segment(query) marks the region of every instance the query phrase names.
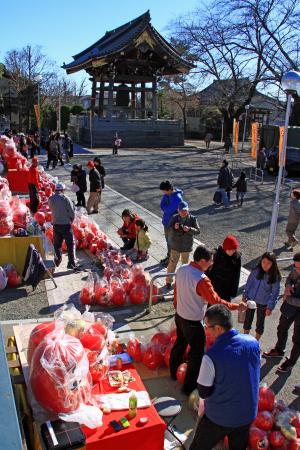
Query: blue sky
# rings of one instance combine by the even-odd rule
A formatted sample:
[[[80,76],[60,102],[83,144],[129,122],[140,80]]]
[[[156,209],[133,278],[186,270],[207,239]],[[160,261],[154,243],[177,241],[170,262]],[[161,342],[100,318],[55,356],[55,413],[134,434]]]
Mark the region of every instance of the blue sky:
[[[1,10],[2,15],[1,28],[0,53],[0,62],[3,61],[6,51],[15,48],[20,48],[29,43],[33,45],[41,45],[45,54],[60,65],[64,62],[68,63],[72,60],[72,56],[98,40],[106,31],[117,27],[150,9],[152,24],[163,34],[167,32],[166,27],[170,21],[180,15],[190,11],[199,4],[199,0],[154,0],[150,1],[136,0],[126,0],[122,1],[114,0],[10,0],[2,2]],[[76,79],[80,78],[85,74],[80,72]]]

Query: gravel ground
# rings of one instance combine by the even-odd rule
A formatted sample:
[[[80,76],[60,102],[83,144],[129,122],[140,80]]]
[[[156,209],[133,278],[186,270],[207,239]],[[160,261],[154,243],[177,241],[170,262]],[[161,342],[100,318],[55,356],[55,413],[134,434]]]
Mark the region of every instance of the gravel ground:
[[[1,291],[0,302],[0,321],[14,320],[49,317],[48,301],[44,282],[41,282],[33,293],[31,287],[21,286],[15,289],[9,288]]]

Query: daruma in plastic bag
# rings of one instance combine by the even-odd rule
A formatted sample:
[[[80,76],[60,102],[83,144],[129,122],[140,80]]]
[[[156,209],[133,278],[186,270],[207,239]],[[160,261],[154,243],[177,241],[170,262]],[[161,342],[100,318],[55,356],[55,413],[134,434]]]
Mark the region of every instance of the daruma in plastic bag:
[[[94,351],[88,351],[87,355],[89,362],[89,368],[93,383],[94,383],[98,382],[106,378],[107,375],[109,370],[109,356],[107,348],[104,348],[101,353]]]
[[[34,351],[45,337],[45,336],[51,332],[55,329],[55,322],[52,321],[50,322],[41,323],[34,327],[30,334],[27,352],[27,360],[30,367]]]
[[[142,361],[144,352],[142,346],[141,342],[136,338],[133,335],[129,340],[126,347],[127,349],[128,354],[133,358],[135,362],[140,362]]]
[[[94,278],[92,273],[89,274],[84,286],[81,291],[79,299],[81,303],[85,305],[89,305],[93,303],[94,289]]]
[[[91,379],[89,371],[89,363],[84,348],[78,339],[67,334],[55,332],[48,334],[34,352],[30,370],[30,382],[33,394],[42,407],[46,409],[57,413],[75,411],[81,403],[88,403],[91,395]]]
[[[22,281],[21,277],[18,273],[13,264],[7,264],[4,268],[5,271],[8,279],[7,284],[10,287],[15,287],[20,285]]]
[[[104,333],[105,327],[100,323],[95,322],[90,325],[84,332],[81,336],[80,340],[83,346],[87,349],[94,351],[101,352],[105,346],[106,342],[105,335]]]
[[[162,365],[164,360],[163,356],[161,352],[156,346],[150,345],[146,350],[143,357],[143,362],[146,367],[152,370],[154,370],[158,368]]]

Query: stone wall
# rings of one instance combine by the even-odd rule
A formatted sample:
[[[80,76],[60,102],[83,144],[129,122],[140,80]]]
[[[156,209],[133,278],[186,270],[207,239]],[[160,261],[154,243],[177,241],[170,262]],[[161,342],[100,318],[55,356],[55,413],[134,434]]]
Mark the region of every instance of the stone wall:
[[[111,147],[115,134],[118,133],[118,136],[122,139],[124,147],[140,147],[144,148],[151,147],[163,147],[184,146],[184,137],[183,128],[180,121],[164,120],[153,120],[149,119],[141,120],[115,120],[108,121],[95,117],[92,122],[92,133],[93,147]],[[70,122],[68,126],[68,130],[74,141],[84,145],[90,145],[90,129],[88,116],[71,116]]]

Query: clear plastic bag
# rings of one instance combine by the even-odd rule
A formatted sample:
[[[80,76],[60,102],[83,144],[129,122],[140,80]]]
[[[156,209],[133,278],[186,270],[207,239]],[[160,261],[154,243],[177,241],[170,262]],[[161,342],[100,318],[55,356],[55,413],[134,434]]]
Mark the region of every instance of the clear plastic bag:
[[[81,404],[85,404],[90,402],[92,385],[91,378],[89,371],[89,363],[84,349],[80,341],[74,337],[64,333],[64,331],[55,329],[55,331],[47,335],[34,352],[32,362],[30,368],[30,384],[34,395],[36,399],[45,409],[59,413],[68,413],[78,409]]]
[[[3,267],[0,266],[0,291],[5,289],[7,285],[8,278],[7,277],[6,272]]]
[[[13,264],[8,264],[3,267],[6,273],[7,279],[7,285],[10,287],[14,287],[18,286],[22,283],[22,279]]]
[[[23,203],[21,201],[19,197],[15,195],[12,199],[11,203],[12,213],[12,218],[14,225],[15,228],[22,228],[26,229],[27,225],[29,221],[29,212],[27,206]]]
[[[86,305],[90,305],[93,303],[94,291],[94,277],[92,273],[89,273],[84,285],[82,289],[81,290],[79,299],[81,304]]]
[[[70,413],[65,413],[59,414],[59,418],[67,422],[77,422],[82,425],[84,425],[91,429],[95,429],[103,425],[102,417],[103,419],[103,414],[99,407],[90,405],[81,404],[77,410]]]

